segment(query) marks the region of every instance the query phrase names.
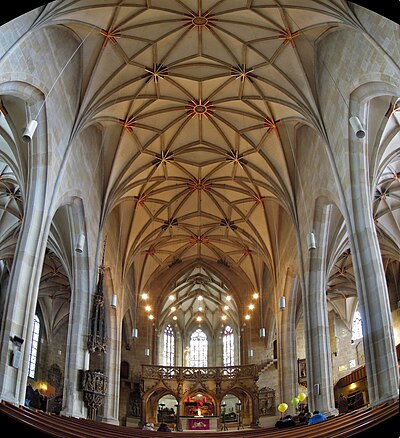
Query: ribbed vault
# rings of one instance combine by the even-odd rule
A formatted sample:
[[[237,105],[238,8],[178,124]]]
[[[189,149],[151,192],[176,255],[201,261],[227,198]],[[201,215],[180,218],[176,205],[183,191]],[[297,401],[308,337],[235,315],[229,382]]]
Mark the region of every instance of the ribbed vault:
[[[282,227],[292,227],[296,222],[294,183],[295,177],[295,146],[291,130],[295,125],[307,123],[323,136],[323,126],[314,95],[313,68],[314,43],[325,31],[350,23],[348,11],[341,1],[287,1],[283,3],[273,0],[195,0],[189,1],[139,0],[134,2],[107,1],[89,6],[80,2],[48,4],[40,20],[40,25],[61,24],[69,28],[83,39],[83,89],[78,128],[95,123],[102,125],[105,133],[104,145],[106,216],[119,208],[120,231],[125,271],[134,264],[138,289],[142,289],[160,268],[196,258],[218,261],[243,271],[254,288],[259,287],[261,259],[275,276],[277,271],[276,248],[278,244],[276,235],[285,233]]]

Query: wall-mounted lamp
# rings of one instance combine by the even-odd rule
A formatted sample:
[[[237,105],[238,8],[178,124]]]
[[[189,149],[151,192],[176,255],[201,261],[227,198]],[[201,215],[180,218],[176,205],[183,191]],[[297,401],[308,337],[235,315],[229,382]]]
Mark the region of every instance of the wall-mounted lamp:
[[[280,310],[284,310],[286,306],[286,301],[284,296],[283,296],[279,298],[279,308]]]
[[[111,307],[115,309],[117,305],[117,295],[115,294],[113,294],[111,300]]]
[[[263,326],[261,329],[260,327],[260,338],[265,338],[266,334],[266,330]]]
[[[361,122],[357,116],[351,116],[349,120],[351,126],[357,138],[361,139],[365,137],[365,131],[361,123]]]
[[[75,251],[78,253],[82,253],[84,248],[85,242],[85,235],[82,233],[81,233],[78,238],[77,245],[76,243]]]
[[[134,338],[138,338],[138,330],[137,328],[133,328],[132,331],[132,337]]]
[[[253,349],[249,349],[248,351],[248,355],[249,357],[253,357],[254,355],[254,350]]]
[[[145,348],[144,353],[145,356],[150,356],[150,349],[149,348]]]
[[[28,143],[29,142],[31,141],[37,127],[38,123],[37,121],[33,119],[34,120],[30,120],[23,133],[22,137],[24,141]]]
[[[316,243],[315,236],[313,232],[311,232],[307,234],[307,242],[308,250],[311,250],[316,249]]]

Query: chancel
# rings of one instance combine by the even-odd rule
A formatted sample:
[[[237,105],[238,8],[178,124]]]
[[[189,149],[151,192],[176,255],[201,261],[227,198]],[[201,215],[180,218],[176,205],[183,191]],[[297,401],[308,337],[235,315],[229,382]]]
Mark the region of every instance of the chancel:
[[[181,436],[254,433],[266,438],[280,418],[290,414],[296,426],[292,436],[317,437],[323,425],[315,424],[301,434],[299,417],[317,410],[329,419],[323,436],[350,437],[352,424],[362,429],[387,425],[399,400],[400,317],[400,28],[397,22],[358,3],[344,0],[103,0],[53,1],[32,8],[1,26],[0,55],[0,421],[8,414],[45,433],[103,437],[114,425],[113,436],[141,436],[144,424],[164,425]]]

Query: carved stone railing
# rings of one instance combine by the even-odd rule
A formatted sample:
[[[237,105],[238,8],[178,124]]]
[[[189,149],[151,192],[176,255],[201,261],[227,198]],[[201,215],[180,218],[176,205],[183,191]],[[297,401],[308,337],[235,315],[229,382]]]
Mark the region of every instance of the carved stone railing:
[[[87,370],[83,372],[82,379],[82,388],[85,402],[88,408],[89,413],[88,417],[95,420],[97,412],[99,408],[104,402],[105,397],[107,389],[107,378],[102,372],[96,371]]]
[[[201,368],[193,367],[174,367],[154,365],[142,365],[142,377],[146,379],[158,379],[197,380],[216,380],[240,379],[257,378],[258,372],[257,366],[253,364],[251,365],[236,366],[214,367]]]

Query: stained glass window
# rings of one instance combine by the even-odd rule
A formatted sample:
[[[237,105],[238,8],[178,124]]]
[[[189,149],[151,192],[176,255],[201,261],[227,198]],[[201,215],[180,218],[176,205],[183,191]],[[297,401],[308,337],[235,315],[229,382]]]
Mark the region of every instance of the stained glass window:
[[[355,340],[363,338],[362,324],[362,320],[360,312],[357,309],[354,314],[353,318],[352,327],[352,340]]]
[[[201,329],[197,329],[196,331],[192,333],[190,341],[190,367],[207,367],[207,361],[208,343],[207,336]]]
[[[34,379],[36,374],[36,369],[38,354],[39,339],[40,331],[40,321],[37,315],[35,315],[33,325],[30,354],[29,356],[28,375],[30,378]]]
[[[223,339],[223,365],[226,366],[233,366],[234,364],[234,337],[233,330],[230,326],[226,326],[224,330]]]
[[[164,340],[163,361],[163,365],[168,366],[174,366],[175,354],[175,334],[171,324],[168,324],[165,329],[164,332]]]

